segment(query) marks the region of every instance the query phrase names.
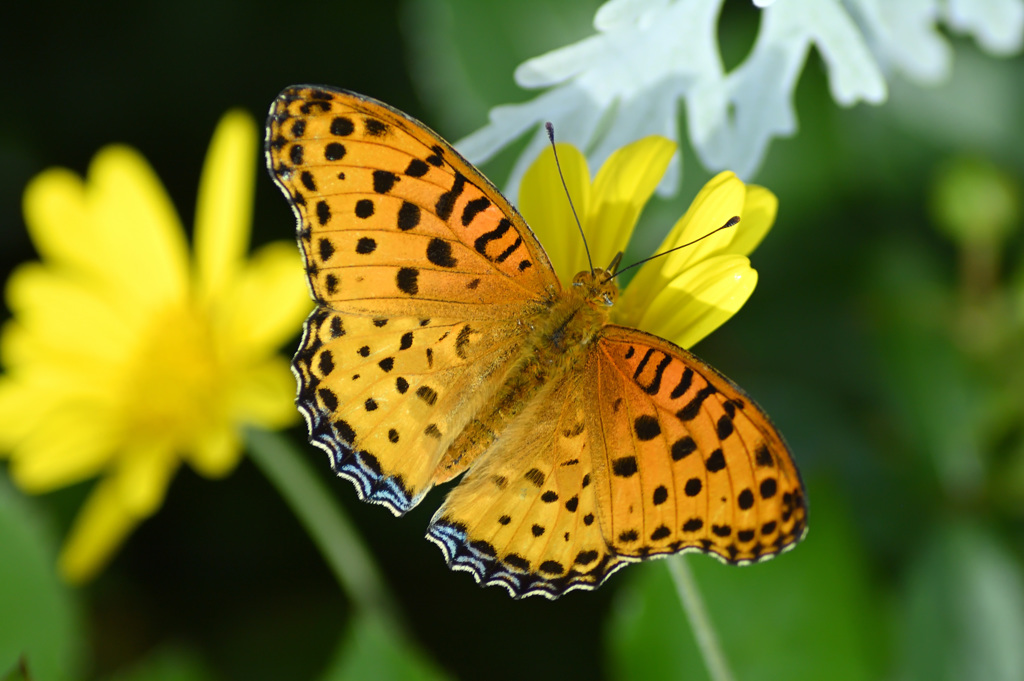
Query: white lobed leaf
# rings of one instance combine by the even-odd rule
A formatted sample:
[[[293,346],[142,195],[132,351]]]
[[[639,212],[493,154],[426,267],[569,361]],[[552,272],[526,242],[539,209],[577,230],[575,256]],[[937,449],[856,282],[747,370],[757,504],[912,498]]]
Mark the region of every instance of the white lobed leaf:
[[[456,144],[472,162],[483,163],[511,142],[528,133],[532,135],[512,171],[508,185],[516,188],[527,166],[546,143],[542,123],[552,121],[559,140],[569,142],[584,151],[592,168],[598,168],[617,147],[654,133],[679,141],[680,106],[685,106],[689,137],[704,166],[713,171],[731,169],[747,181],[756,173],[773,138],[795,134],[798,125],[792,97],[811,48],[815,48],[824,62],[833,99],[847,108],[861,101],[878,105],[888,98],[887,78],[898,72],[921,84],[934,84],[949,76],[953,50],[938,26],[944,20],[955,30],[973,35],[982,48],[996,55],[1020,51],[1024,32],[1024,0],[758,0],[763,15],[757,37],[746,59],[728,74],[723,67],[716,34],[722,0],[611,0],[600,7],[594,18],[595,35],[523,62],[515,71],[516,83],[528,90],[547,90],[527,102],[492,108],[489,123]],[[674,193],[680,179],[680,160],[674,158],[658,190],[662,194]]]

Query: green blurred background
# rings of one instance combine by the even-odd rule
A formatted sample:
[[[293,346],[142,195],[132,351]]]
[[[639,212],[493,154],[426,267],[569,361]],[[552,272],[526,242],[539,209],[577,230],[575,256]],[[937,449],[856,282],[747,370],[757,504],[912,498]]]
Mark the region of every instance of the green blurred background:
[[[761,282],[746,308],[695,350],[755,396],[787,437],[808,486],[811,534],[795,551],[762,565],[739,570],[700,556],[688,558],[737,679],[1024,679],[1024,269],[1019,204],[1024,165],[1024,58],[992,59],[969,41],[952,38],[956,53],[950,82],[928,89],[896,80],[885,106],[839,109],[829,97],[825,68],[813,52],[796,90],[799,132],[772,144],[756,180],[781,200],[776,227],[753,257]],[[62,588],[53,575],[53,557],[89,485],[31,498],[13,489],[0,463],[0,601],[17,606],[0,612],[0,679],[27,640],[37,652],[29,665],[37,679],[309,679],[438,677],[568,679],[708,678],[663,561],[627,568],[598,591],[514,603],[499,589],[479,589],[466,574],[451,573],[422,533],[443,495],[438,492],[400,521],[381,508],[362,505],[297,429],[288,434],[306,452],[368,544],[411,629],[413,645],[354,613],[303,528],[257,468],[247,461],[227,480],[213,482],[182,469],[162,509],[138,529],[97,581],[81,589]],[[93,153],[108,142],[126,142],[144,153],[164,182],[186,224],[192,220],[199,169],[214,125],[227,108],[242,107],[261,120],[273,97],[287,84],[323,82],[386,100],[455,140],[484,124],[488,107],[527,99],[510,75],[522,60],[589,35],[597,1],[529,0],[502,5],[463,0],[308,3],[184,1],[170,4],[23,3],[0,24],[0,275],[35,256],[20,213],[21,191],[32,176],[55,164],[84,172]],[[632,252],[645,253],[674,222],[709,175],[686,147],[681,194],[648,207]],[[292,215],[256,158],[255,243],[291,237]],[[740,63],[756,35],[760,13],[745,1],[728,1],[718,29],[727,68]],[[514,153],[509,151],[483,169],[501,186]]]

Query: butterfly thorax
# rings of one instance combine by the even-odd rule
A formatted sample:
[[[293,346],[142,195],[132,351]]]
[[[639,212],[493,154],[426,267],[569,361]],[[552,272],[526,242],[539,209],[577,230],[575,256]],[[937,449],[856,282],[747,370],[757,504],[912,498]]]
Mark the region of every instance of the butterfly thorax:
[[[568,371],[580,368],[576,365],[600,330],[608,321],[610,310],[618,295],[618,287],[605,270],[581,271],[574,278],[571,286],[564,290],[550,295],[545,309],[527,322],[532,326],[528,335],[526,358],[533,356],[544,362]]]
[[[593,343],[608,320],[611,307],[618,295],[617,286],[605,270],[583,271],[575,276],[571,286],[561,291],[551,291],[545,303],[519,321],[525,337],[519,360],[510,367],[498,389],[486,402],[476,418],[469,422],[450,447],[439,468],[450,470],[461,469],[491,446],[502,432],[551,386],[559,384],[566,375],[573,375],[583,370]]]

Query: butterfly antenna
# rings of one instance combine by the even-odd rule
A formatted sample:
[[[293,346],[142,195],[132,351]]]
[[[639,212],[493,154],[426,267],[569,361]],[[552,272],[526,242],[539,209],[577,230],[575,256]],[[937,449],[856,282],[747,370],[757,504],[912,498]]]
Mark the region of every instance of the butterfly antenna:
[[[620,275],[624,272],[641,265],[649,261],[695,244],[705,239],[722,230],[733,227],[740,222],[740,216],[732,216],[726,223],[712,231],[694,240],[648,257],[634,263],[615,272],[609,276],[609,280]]]
[[[554,130],[551,122],[545,122],[545,128],[552,148],[557,169],[566,195],[575,220],[583,241],[587,256],[590,272],[594,271],[593,263],[591,257],[588,244],[574,205],[567,187],[565,179],[561,169],[554,138]]]

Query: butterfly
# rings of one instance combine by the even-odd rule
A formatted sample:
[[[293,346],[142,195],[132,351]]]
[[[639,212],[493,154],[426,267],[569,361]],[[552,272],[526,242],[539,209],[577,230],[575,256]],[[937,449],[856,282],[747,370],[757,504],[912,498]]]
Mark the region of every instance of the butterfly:
[[[353,484],[360,498],[401,515],[415,507],[432,487],[462,475],[430,522],[427,534],[453,569],[470,572],[479,583],[502,586],[515,598],[539,594],[553,599],[573,589],[594,589],[625,564],[686,551],[705,552],[733,565],[759,562],[793,546],[807,532],[805,492],[786,443],[762,411],[733,383],[689,352],[661,338],[607,321],[619,290],[609,270],[580,271],[568,288],[560,283],[542,246],[518,212],[475,167],[424,124],[371,97],[328,87],[303,85],[286,88],[271,105],[265,145],[269,173],[290,202],[315,308],[308,319],[292,366],[299,385],[296,403],[308,423],[310,442],[326,452],[336,473]]]

